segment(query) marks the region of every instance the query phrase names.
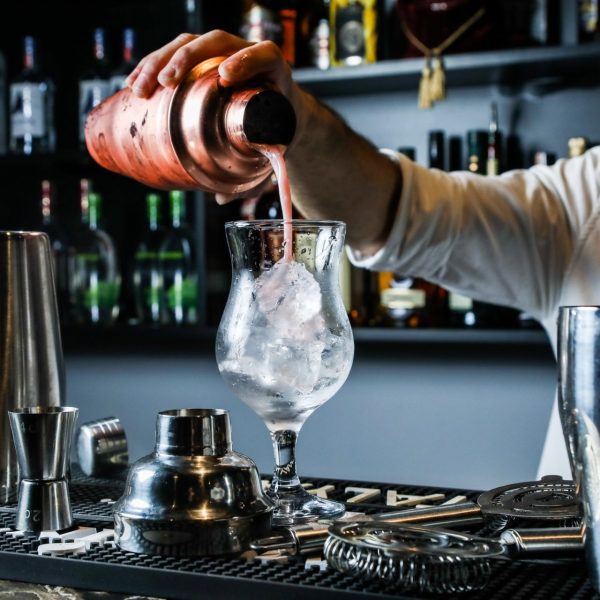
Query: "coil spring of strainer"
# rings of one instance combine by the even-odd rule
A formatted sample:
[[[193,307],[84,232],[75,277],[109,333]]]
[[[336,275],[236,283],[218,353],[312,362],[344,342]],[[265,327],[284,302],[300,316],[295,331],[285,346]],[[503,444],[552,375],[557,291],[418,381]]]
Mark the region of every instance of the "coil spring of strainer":
[[[482,589],[488,581],[491,570],[490,559],[502,555],[504,551],[502,544],[472,536],[429,527],[378,522],[365,523],[334,523],[329,530],[329,537],[325,543],[324,554],[329,565],[342,573],[370,580],[375,580],[410,591],[434,593],[454,593]]]

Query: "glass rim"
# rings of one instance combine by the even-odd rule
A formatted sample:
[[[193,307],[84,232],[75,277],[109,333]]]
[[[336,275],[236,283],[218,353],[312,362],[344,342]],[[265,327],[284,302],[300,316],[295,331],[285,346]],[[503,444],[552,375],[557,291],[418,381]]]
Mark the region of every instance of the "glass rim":
[[[285,224],[291,223],[294,229],[322,227],[346,227],[346,222],[339,220],[320,220],[298,219],[293,219],[290,221],[285,221],[282,219],[260,219],[258,220],[237,220],[225,222],[225,229],[243,229],[247,228],[266,229],[282,229]]]

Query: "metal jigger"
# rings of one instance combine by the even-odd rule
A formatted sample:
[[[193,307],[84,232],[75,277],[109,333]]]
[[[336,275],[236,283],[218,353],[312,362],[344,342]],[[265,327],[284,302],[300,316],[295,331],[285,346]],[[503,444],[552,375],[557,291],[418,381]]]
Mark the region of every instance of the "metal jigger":
[[[54,277],[53,257],[48,235],[38,232],[0,231],[0,341],[0,447],[0,503],[14,502],[19,480],[18,465],[8,425],[8,410],[29,406],[58,406],[64,403],[64,369]]]
[[[62,530],[73,525],[68,485],[71,445],[78,409],[73,407],[26,407],[9,411],[9,419],[21,475],[16,523],[16,530],[27,531]]]
[[[577,494],[582,504],[584,519],[584,543],[589,573],[596,590],[600,592],[600,306],[564,306],[559,308],[558,327],[558,375],[559,411]]]

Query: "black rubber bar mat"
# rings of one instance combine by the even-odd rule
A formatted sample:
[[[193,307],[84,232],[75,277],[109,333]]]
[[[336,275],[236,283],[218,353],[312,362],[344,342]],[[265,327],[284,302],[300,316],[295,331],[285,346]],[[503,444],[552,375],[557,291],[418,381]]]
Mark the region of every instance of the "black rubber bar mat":
[[[288,557],[285,561],[222,557],[193,558],[140,555],[119,550],[110,539],[89,543],[84,553],[59,556],[37,554],[39,546],[52,540],[19,534],[13,530],[16,502],[0,508],[0,578],[94,590],[186,600],[209,599],[229,600],[282,598],[286,600],[385,599],[441,598],[439,595],[407,595],[399,589],[377,582],[356,579],[319,564],[311,566],[304,557]],[[596,598],[583,561],[513,561],[494,561],[489,582],[482,591],[442,596],[466,600],[584,600]],[[121,494],[124,482],[120,480],[91,479],[75,474],[71,483],[72,510],[77,526],[112,530],[112,506]],[[346,493],[346,487],[377,488],[381,493],[364,504],[346,503],[349,510],[371,514],[396,509],[386,506],[387,492],[393,490],[404,495],[424,496],[443,493],[445,501],[460,495],[474,501],[480,492],[462,490],[339,480],[304,478],[304,482],[315,487],[333,485],[327,497],[347,502],[353,494]],[[62,541],[70,540],[67,533]]]

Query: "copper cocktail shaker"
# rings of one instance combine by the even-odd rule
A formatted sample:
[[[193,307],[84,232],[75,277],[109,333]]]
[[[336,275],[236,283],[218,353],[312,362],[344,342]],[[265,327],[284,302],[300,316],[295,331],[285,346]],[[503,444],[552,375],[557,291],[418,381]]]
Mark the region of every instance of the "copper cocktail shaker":
[[[130,177],[151,187],[162,189],[201,189],[209,192],[231,194],[244,193],[260,185],[273,172],[269,161],[257,148],[257,144],[288,145],[293,138],[296,122],[294,110],[284,95],[262,84],[250,85],[243,87],[224,86],[216,68],[225,58],[219,57],[204,61],[195,67],[176,88],[158,88],[149,99],[138,98],[127,87],[109,97],[91,111],[86,122],[85,137],[89,152],[100,165],[110,170]]]

